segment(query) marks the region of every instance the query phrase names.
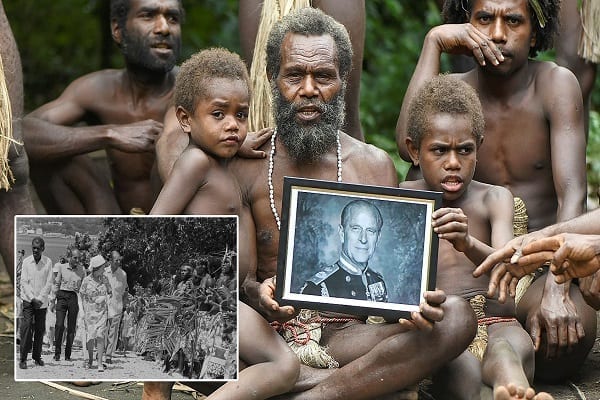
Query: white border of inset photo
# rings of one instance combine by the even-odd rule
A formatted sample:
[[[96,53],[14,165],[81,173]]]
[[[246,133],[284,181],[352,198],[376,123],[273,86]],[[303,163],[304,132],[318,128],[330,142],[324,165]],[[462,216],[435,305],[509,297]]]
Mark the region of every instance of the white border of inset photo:
[[[238,265],[239,223],[237,216],[161,216],[17,215],[15,219],[14,239],[15,269],[15,355],[14,376],[16,381],[54,380],[59,381],[236,381],[239,373]],[[36,236],[44,240],[44,255],[50,258],[53,282],[61,270],[67,275],[76,270],[88,278],[90,259],[94,265],[103,259],[94,256],[101,254],[107,263],[103,264],[105,281],[110,282],[109,276],[112,250],[120,252],[122,269],[127,273],[128,296],[123,307],[132,323],[126,323],[127,333],[122,334],[109,365],[103,358],[104,371],[98,371],[97,352],[99,342],[94,342],[92,369],[87,367],[89,357],[86,348],[86,336],[96,322],[93,317],[85,318],[82,297],[78,292],[78,319],[70,360],[65,360],[66,319],[59,361],[55,360],[53,331],[56,325],[56,313],[47,312],[41,359],[44,365],[35,362],[29,349],[25,369],[20,368],[21,332],[24,323],[23,303],[32,311],[39,307],[55,308],[58,290],[71,289],[64,280],[56,280],[46,297],[41,292],[39,301],[24,302],[23,297],[31,297],[32,288],[46,286],[47,282],[36,282],[34,274],[29,274],[29,288],[24,289],[22,278],[23,261],[36,265],[32,255],[32,241]],[[94,315],[96,308],[105,311],[103,296],[110,296],[111,291],[109,283],[96,292],[96,302],[86,301],[87,316]],[[184,264],[192,267],[192,277],[179,271]],[[71,256],[78,249],[80,261]],[[103,278],[95,277],[95,282],[104,282]]]

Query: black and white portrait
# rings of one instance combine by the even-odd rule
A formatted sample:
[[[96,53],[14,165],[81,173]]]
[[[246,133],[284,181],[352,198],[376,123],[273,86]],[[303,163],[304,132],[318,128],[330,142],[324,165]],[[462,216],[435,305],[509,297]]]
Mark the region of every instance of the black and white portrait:
[[[15,337],[15,380],[52,380],[230,380],[238,378],[238,331],[237,322],[238,300],[238,220],[236,216],[151,217],[144,216],[103,217],[51,216],[17,216],[15,226],[15,305],[17,325]]]
[[[289,190],[288,205],[284,204],[284,212],[288,212],[281,235],[287,239],[280,249],[280,264],[283,268],[278,273],[278,284],[282,280],[282,301],[314,302],[318,308],[322,303],[337,305],[364,306],[394,310],[411,311],[417,309],[423,293],[434,284],[437,249],[437,240],[431,232],[431,214],[435,207],[435,193],[378,188],[371,194],[368,187],[335,183],[335,188],[328,188],[328,184],[294,178],[286,185]]]

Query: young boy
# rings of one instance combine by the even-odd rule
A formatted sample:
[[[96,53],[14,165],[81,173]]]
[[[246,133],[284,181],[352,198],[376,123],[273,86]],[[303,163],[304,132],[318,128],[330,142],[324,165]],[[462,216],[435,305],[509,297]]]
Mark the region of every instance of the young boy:
[[[183,63],[176,79],[174,98],[177,118],[183,131],[189,135],[190,143],[175,164],[150,214],[239,214],[242,208],[241,195],[237,181],[228,169],[228,161],[235,156],[246,136],[250,93],[248,73],[245,65],[239,56],[224,49],[214,48],[197,53]],[[239,303],[240,331],[245,332],[240,337],[240,358],[248,367],[239,374],[239,381],[225,384],[208,398],[228,399],[247,398],[264,399],[289,391],[295,383],[299,373],[299,360],[282,339],[260,315],[244,303]],[[250,258],[241,248],[239,282],[243,282],[247,271],[246,263]],[[245,236],[244,218],[240,217],[240,238]]]
[[[464,82],[453,77],[440,75],[431,79],[418,93],[409,108],[407,146],[414,165],[420,167],[424,179],[403,182],[400,186],[405,188],[438,191],[443,193],[442,208],[433,212],[433,228],[440,238],[437,275],[437,286],[449,294],[459,295],[471,301],[479,320],[478,336],[467,350],[434,376],[434,390],[444,394],[443,398],[462,399],[480,398],[507,399],[552,399],[550,395],[543,393],[536,394],[530,386],[534,375],[534,349],[531,339],[515,318],[514,302],[501,304],[495,299],[485,299],[489,278],[474,279],[471,272],[484,258],[513,237],[513,197],[509,190],[499,186],[491,185],[472,180],[477,160],[477,151],[483,140],[484,121],[480,103],[475,90]],[[488,347],[479,351],[479,358],[475,355],[478,344]]]

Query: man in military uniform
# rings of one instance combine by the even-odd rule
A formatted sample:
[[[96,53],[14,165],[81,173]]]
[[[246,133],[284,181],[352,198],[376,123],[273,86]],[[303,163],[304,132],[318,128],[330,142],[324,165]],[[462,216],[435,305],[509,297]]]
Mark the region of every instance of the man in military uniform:
[[[386,302],[388,297],[385,283],[381,274],[369,268],[368,263],[375,251],[379,238],[383,221],[380,211],[376,206],[366,200],[353,200],[344,207],[341,216],[341,223],[338,230],[342,246],[342,250],[338,261],[315,274],[306,283],[300,291],[304,294],[362,300]]]

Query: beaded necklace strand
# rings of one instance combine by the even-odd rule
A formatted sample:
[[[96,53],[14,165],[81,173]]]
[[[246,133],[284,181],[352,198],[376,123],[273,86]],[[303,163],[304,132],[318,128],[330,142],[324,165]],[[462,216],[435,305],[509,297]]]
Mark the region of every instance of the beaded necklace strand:
[[[270,203],[271,210],[277,224],[278,229],[280,229],[280,218],[275,206],[274,195],[274,190],[272,178],[273,171],[274,165],[275,145],[276,141],[277,130],[276,129],[271,137],[271,147],[269,159],[268,178],[269,199]],[[341,149],[340,134],[339,129],[336,134],[337,150],[337,181],[342,183],[342,168]]]

